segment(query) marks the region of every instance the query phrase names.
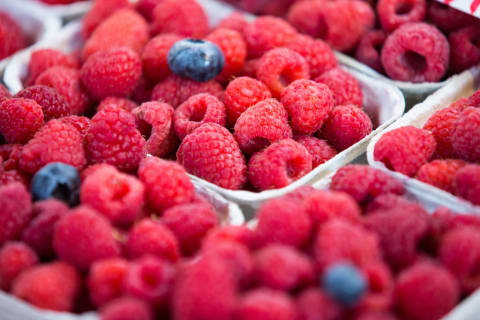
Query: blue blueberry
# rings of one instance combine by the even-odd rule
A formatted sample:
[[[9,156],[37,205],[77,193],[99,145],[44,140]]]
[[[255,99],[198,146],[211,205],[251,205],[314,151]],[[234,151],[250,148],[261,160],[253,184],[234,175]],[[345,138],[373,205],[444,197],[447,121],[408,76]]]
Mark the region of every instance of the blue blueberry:
[[[168,65],[172,72],[182,77],[189,78],[201,82],[206,82],[216,77],[223,69],[225,62],[224,56],[221,50],[218,46],[211,42],[203,40],[189,39],[177,41],[168,52]]]
[[[354,266],[348,263],[341,263],[330,266],[326,271],[323,277],[322,282],[324,290],[331,296],[344,305],[351,306],[356,304],[363,296],[366,292],[367,288],[367,282],[364,275]]]
[[[34,200],[43,200],[51,198],[55,198],[64,202],[71,206],[77,205],[79,201],[79,188],[81,183],[79,174],[76,168],[72,166],[59,162],[55,162],[46,165],[38,171],[33,177],[30,189]]]

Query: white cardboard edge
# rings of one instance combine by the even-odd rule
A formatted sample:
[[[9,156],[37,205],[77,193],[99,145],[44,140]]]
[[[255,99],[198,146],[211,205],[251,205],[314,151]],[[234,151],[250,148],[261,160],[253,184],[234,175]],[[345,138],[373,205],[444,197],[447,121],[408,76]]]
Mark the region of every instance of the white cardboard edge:
[[[44,11],[48,15],[66,19],[70,19],[81,16],[85,14],[89,11],[93,4],[93,0],[76,2],[69,4],[60,5],[60,4],[55,5],[51,5],[40,2],[40,0],[14,0],[20,3],[24,3],[29,6],[31,11],[36,11],[40,10]]]

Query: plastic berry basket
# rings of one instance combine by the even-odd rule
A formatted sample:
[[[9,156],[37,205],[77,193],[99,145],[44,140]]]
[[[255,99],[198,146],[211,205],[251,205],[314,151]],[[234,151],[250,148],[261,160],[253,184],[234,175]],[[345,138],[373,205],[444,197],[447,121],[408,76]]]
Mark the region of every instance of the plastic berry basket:
[[[373,138],[367,148],[367,155],[368,163],[372,166],[380,169],[386,171],[400,180],[409,188],[432,198],[438,198],[446,202],[453,204],[461,204],[469,207],[471,211],[475,211],[480,212],[480,206],[476,206],[447,192],[413,178],[408,177],[400,173],[389,170],[383,163],[375,160],[374,155],[375,145],[386,132],[405,126],[413,126],[421,128],[432,115],[437,111],[446,108],[451,103],[460,98],[470,96],[474,91],[480,87],[480,67],[476,67],[466,71],[459,75],[453,77],[446,86],[431,95],[423,102],[415,106],[403,116],[381,133]]]
[[[31,11],[43,10],[49,15],[54,16],[65,19],[72,19],[83,15],[89,11],[92,5],[93,1],[89,0],[83,0],[78,2],[74,2],[70,4],[61,4],[51,5],[44,3],[39,0],[14,0],[23,3],[26,5],[28,5]]]

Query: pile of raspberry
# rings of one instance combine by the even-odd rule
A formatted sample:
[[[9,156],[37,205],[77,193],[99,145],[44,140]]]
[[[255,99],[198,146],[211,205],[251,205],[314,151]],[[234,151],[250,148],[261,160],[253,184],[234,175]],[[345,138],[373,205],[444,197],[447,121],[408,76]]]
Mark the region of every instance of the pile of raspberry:
[[[39,49],[32,53],[24,83],[26,88],[12,97],[5,89],[0,104],[0,131],[5,143],[1,145],[3,162],[0,181],[16,180],[27,184],[38,169],[51,162],[60,161],[82,170],[90,165],[107,163],[126,173],[135,172],[141,160],[148,155],[178,161],[191,174],[224,188],[259,191],[284,187],[305,175],[371,133],[373,129],[372,119],[362,110],[363,94],[359,81],[339,66],[331,48],[324,42],[298,33],[287,21],[270,16],[259,17],[254,23],[248,23],[242,15],[235,13],[210,31],[207,17],[201,6],[193,0],[139,1],[135,6],[126,0],[97,0],[83,21],[82,33],[86,41],[80,51],[70,54],[53,49]],[[204,82],[183,78],[171,72],[167,58],[169,50],[176,42],[189,37],[208,40],[220,47],[225,59],[225,67],[215,79]]]
[[[8,12],[0,11],[0,60],[1,60],[10,56],[16,52],[28,46],[30,40],[25,33],[20,24],[20,22],[15,20]]]
[[[411,126],[402,127],[385,133],[375,145],[374,156],[376,160],[382,162],[389,169],[417,179],[421,181],[465,199],[476,205],[480,205],[480,89],[468,98],[462,98],[434,113],[428,120],[422,128]]]

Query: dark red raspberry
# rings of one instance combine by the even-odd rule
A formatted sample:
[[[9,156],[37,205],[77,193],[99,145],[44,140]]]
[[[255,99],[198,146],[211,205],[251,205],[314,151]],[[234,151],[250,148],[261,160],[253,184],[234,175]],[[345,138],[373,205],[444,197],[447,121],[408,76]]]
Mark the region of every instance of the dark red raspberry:
[[[202,38],[208,33],[208,19],[202,7],[195,0],[162,0],[155,8],[152,14],[152,24],[151,29],[154,34],[168,33],[172,33],[187,37],[196,38]]]
[[[154,85],[149,79],[147,79],[142,75],[139,80],[136,87],[132,93],[131,98],[135,103],[141,104],[145,102],[148,102],[152,100],[151,98]]]
[[[65,203],[54,199],[35,202],[32,209],[34,218],[29,223],[22,234],[22,241],[30,246],[42,258],[50,258],[54,256],[53,239],[54,231],[57,221],[68,213],[69,209]]]
[[[192,255],[200,248],[202,240],[209,231],[219,224],[219,220],[213,207],[207,203],[194,203],[190,204],[179,205],[166,210],[161,217],[161,222],[169,228],[176,236],[185,255]]]
[[[383,66],[381,60],[381,48],[382,48],[387,36],[383,30],[373,30],[366,33],[360,40],[357,46],[355,57],[356,59],[370,67],[380,73],[384,72]]]
[[[429,21],[442,31],[447,34],[456,31],[473,23],[475,23],[475,18],[465,13],[454,8],[439,2],[430,2],[428,5],[428,15]]]
[[[88,278],[88,286],[91,300],[99,307],[102,306],[119,297],[123,294],[124,284],[125,278],[128,272],[129,264],[127,261],[121,258],[112,258],[98,261],[92,264]]]
[[[107,219],[88,207],[78,207],[78,208],[61,217],[55,227],[54,237],[53,242],[55,250],[59,258],[70,263],[79,268],[85,270],[89,268],[93,262],[107,258],[115,257],[120,255],[120,248],[114,237],[114,230]]]
[[[258,18],[253,22],[245,27],[243,35],[247,44],[249,58],[258,58],[260,57],[272,49],[285,46],[292,42],[297,34],[296,30],[287,22],[284,20],[279,18],[268,16],[265,16]]]
[[[169,68],[167,58],[170,48],[178,41],[182,39],[182,37],[176,34],[160,34],[149,41],[144,49],[141,57],[142,59],[143,71],[146,76],[153,81],[158,82],[167,77],[171,72]]]
[[[268,51],[260,60],[257,72],[257,79],[263,82],[270,90],[273,96],[279,99],[287,86],[295,80],[304,79],[310,79],[310,76],[308,64],[302,56],[293,50],[286,48],[278,48]]]
[[[116,11],[120,9],[125,8],[129,6],[129,0],[102,0],[100,1],[94,1],[94,2],[91,8],[83,18],[82,32],[85,39],[88,39],[89,37],[99,25]]]
[[[220,28],[226,28],[237,31],[238,32],[242,34],[249,23],[246,19],[244,14],[240,12],[236,11],[222,20],[220,22],[217,27]]]
[[[155,8],[159,3],[163,1],[164,0],[139,0],[136,5],[136,7],[137,11],[141,13],[146,19],[150,21],[152,19],[152,15]]]
[[[448,159],[446,160],[436,160],[426,164],[421,167],[418,171],[416,175],[416,179],[429,184],[446,191],[451,193],[455,193],[454,179],[456,172],[467,164],[461,160],[456,160]]]
[[[225,128],[219,125],[212,123],[207,123],[198,128],[184,139],[177,152],[177,160],[189,173],[215,184],[221,187],[234,190],[242,188],[247,179],[247,169],[244,157],[237,143],[231,133]]]
[[[59,118],[70,115],[71,111],[70,107],[65,100],[55,89],[46,86],[38,85],[36,86],[31,86],[23,90],[16,94],[16,97],[21,98],[34,100],[37,104],[41,106],[44,116],[45,122],[54,118]]]
[[[411,177],[415,175],[422,165],[426,164],[431,159],[436,147],[436,143],[434,137],[429,131],[411,126],[407,126],[389,131],[382,136],[375,145],[374,156],[376,161],[383,162],[388,169],[396,171]]]
[[[480,148],[477,147],[480,145],[480,109],[473,107],[469,107],[461,112],[454,124],[454,128],[451,135],[451,141],[453,149],[458,157],[467,161],[477,162],[480,161]]]
[[[457,195],[477,205],[480,205],[480,165],[473,164],[464,167],[457,171],[455,176],[454,183]]]
[[[442,33],[433,26],[425,23],[408,23],[401,26],[388,36],[383,47],[381,57],[383,66],[388,76],[395,80],[404,81],[408,81],[416,83],[425,82],[436,82],[441,80],[447,72],[450,56],[450,47],[448,41]]]
[[[0,248],[0,287],[7,292],[14,280],[24,271],[38,263],[38,258],[33,250],[22,242],[7,242]]]
[[[18,298],[26,301],[30,304],[38,308],[59,311],[70,311],[73,309],[76,296],[80,290],[81,282],[80,276],[74,268],[68,264],[63,262],[51,262],[53,263],[39,265],[29,269],[22,273],[16,280],[13,285],[12,294]]]
[[[133,10],[129,9],[121,9],[111,15],[100,24],[86,42],[82,50],[82,58],[84,62],[93,54],[100,51],[109,50],[118,47],[128,47],[140,55],[149,38],[149,31],[148,24],[142,16]]]
[[[44,120],[44,117],[41,106],[33,100],[20,98],[0,99],[0,132],[7,142],[8,143],[18,143],[23,144],[29,141],[43,124]]]
[[[312,170],[312,157],[306,148],[292,139],[286,139],[275,142],[262,151],[255,154],[251,157],[248,166],[248,176],[251,184],[260,191],[272,189],[282,188],[299,179],[308,173]]]
[[[301,136],[294,139],[305,147],[312,157],[312,169],[324,163],[337,155],[337,151],[332,147],[324,140],[319,139],[312,136]]]
[[[371,120],[363,110],[354,105],[342,105],[336,107],[333,109],[321,130],[321,136],[327,140],[329,144],[333,146],[337,150],[344,150],[358,142],[370,134],[374,128]]]
[[[383,28],[387,32],[391,32],[393,31],[402,25],[408,23],[420,22],[426,19],[427,7],[427,0],[379,0],[377,7],[377,11],[380,22]]]
[[[291,320],[297,319],[297,311],[293,300],[285,292],[262,288],[253,290],[244,295],[240,301],[235,311],[235,319],[242,320]]]
[[[97,107],[97,112],[101,111],[108,106],[112,106],[120,108],[130,112],[134,109],[138,107],[138,106],[134,101],[124,98],[111,96],[103,99]]]
[[[19,163],[21,169],[25,172],[33,174],[48,163],[55,162],[61,162],[75,167],[81,170],[86,164],[86,159],[83,147],[83,140],[79,131],[72,126],[56,119],[50,121],[40,129],[30,141],[24,146]]]
[[[80,116],[73,115],[71,116],[65,117],[58,119],[62,122],[70,125],[77,129],[81,136],[84,137],[87,133],[90,126],[91,121],[88,117]]]
[[[0,12],[0,37],[1,41],[0,50],[0,61],[28,45],[27,37],[23,30],[21,26],[5,12]]]
[[[254,232],[249,228],[243,225],[240,226],[226,225],[225,226],[214,228],[216,229],[211,230],[205,238],[202,243],[204,248],[210,245],[214,245],[220,242],[232,242],[241,244],[249,248],[252,247],[254,240]]]
[[[39,75],[35,82],[36,85],[44,85],[56,89],[59,94],[63,96],[70,108],[70,113],[78,115],[82,114],[88,110],[92,103],[89,97],[85,91],[81,82],[79,70],[58,66],[48,69]]]
[[[367,166],[359,165],[349,165],[339,169],[332,179],[330,187],[331,190],[347,192],[359,203],[366,203],[383,194],[393,193],[400,195],[404,194],[405,190],[401,182],[381,171]]]
[[[450,47],[455,49],[451,51],[451,70],[458,73],[476,65],[480,62],[480,49],[476,44],[480,36],[480,32],[477,26],[469,26],[471,27],[466,27],[450,34],[449,39]]]
[[[395,302],[397,309],[401,315],[413,320],[434,319],[440,319],[452,309],[457,304],[459,297],[459,292],[458,285],[454,277],[445,268],[429,263],[419,263],[405,270],[398,276],[395,291]]]
[[[349,73],[345,71],[339,67],[337,67],[325,72],[322,75],[315,79],[315,81],[327,85],[332,92],[335,100],[335,106],[351,104],[361,108],[363,104],[363,94],[359,83],[356,78]]]
[[[23,147],[21,144],[2,144],[4,145],[0,145],[0,156],[2,157],[3,161],[3,169],[7,170],[18,169],[18,163]]]
[[[131,297],[122,297],[113,301],[100,310],[102,320],[153,320],[154,318],[150,309],[149,305],[144,301],[140,299],[136,299]]]
[[[306,320],[311,320],[322,319],[329,320],[340,319],[342,314],[342,308],[331,298],[327,294],[320,290],[315,288],[311,288],[304,291],[298,296],[297,301],[297,308],[301,319]]]
[[[11,95],[8,89],[2,84],[0,84],[0,99],[5,98],[11,98]]]
[[[224,104],[216,97],[207,93],[201,93],[203,94],[198,94],[189,98],[176,109],[174,113],[174,127],[177,136],[182,140],[189,134],[202,125],[206,123],[214,123],[222,126],[226,126],[226,113]]]
[[[48,69],[55,66],[60,66],[68,68],[76,69],[79,67],[79,63],[76,58],[72,55],[64,53],[55,49],[50,49],[39,49],[32,52],[29,63],[28,68],[28,78],[26,81],[26,85],[31,85],[35,83],[38,76]]]
[[[208,93],[215,96],[221,100],[223,93],[222,86],[217,81],[213,80],[206,82],[199,82],[174,75],[171,75],[155,86],[153,90],[151,100],[156,100],[170,104],[174,108],[176,108],[192,96],[201,93]]]

